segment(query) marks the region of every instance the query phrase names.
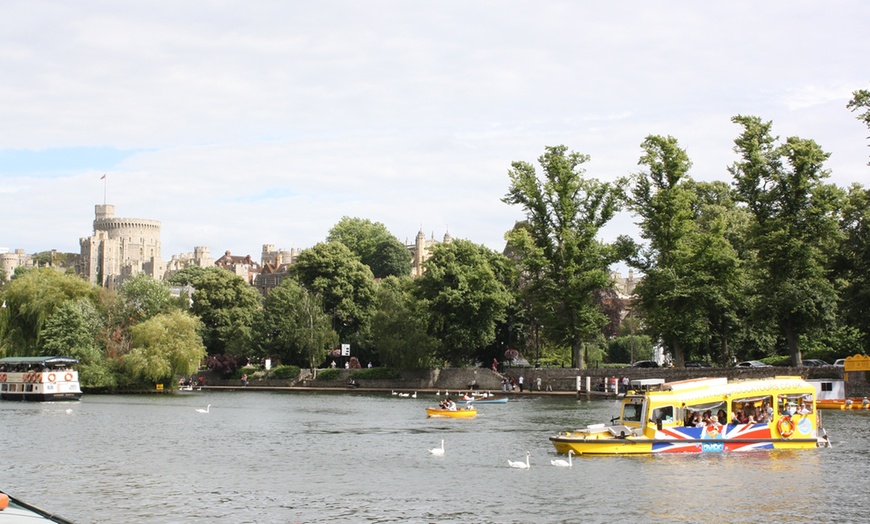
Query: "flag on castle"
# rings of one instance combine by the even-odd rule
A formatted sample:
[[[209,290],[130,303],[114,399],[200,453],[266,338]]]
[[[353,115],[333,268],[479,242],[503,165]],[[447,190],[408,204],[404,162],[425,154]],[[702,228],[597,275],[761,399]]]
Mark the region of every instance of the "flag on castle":
[[[101,178],[101,180],[106,179],[106,175],[104,174]]]

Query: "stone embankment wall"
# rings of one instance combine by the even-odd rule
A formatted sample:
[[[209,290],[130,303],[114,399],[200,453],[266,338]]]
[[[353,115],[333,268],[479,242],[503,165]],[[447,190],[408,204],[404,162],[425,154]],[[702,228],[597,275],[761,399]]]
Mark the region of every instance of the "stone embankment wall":
[[[759,368],[616,368],[583,369],[565,368],[506,368],[497,373],[487,368],[451,368],[401,372],[401,378],[396,380],[359,380],[360,388],[404,391],[425,390],[466,391],[473,383],[481,390],[498,391],[502,390],[502,380],[507,377],[517,379],[522,375],[526,391],[538,391],[538,378],[541,379],[541,391],[568,392],[576,391],[577,376],[585,385],[585,377],[589,377],[593,385],[600,383],[600,379],[627,376],[630,380],[652,378],[661,378],[668,382],[705,377],[726,377],[730,380],[758,379],[779,376],[800,376],[804,378],[843,378],[843,369],[831,366],[823,368],[799,368],[781,367]],[[271,387],[343,388],[351,372],[342,369],[340,380],[324,381],[314,379],[308,370],[304,370],[299,380],[260,380],[255,378],[249,379],[249,387]],[[852,372],[846,384],[846,395],[856,397],[870,396],[870,385],[865,372]],[[239,380],[222,380],[209,374],[207,384],[217,386],[239,386]]]

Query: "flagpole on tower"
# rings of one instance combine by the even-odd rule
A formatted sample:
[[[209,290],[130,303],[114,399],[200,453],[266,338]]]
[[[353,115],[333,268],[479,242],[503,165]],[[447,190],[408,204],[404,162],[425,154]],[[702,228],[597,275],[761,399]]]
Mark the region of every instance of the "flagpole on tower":
[[[104,182],[104,205],[106,205],[107,197],[106,199],[107,191],[107,177],[105,173],[101,178]]]

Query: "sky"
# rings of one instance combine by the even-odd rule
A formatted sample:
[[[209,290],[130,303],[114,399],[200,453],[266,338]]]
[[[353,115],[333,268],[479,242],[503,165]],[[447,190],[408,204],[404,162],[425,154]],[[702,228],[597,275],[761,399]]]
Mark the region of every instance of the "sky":
[[[206,245],[216,259],[226,251],[258,258],[264,243],[285,249],[313,247],[344,215],[382,223],[402,242],[412,242],[418,231],[440,240],[445,233],[502,251],[505,232],[525,216],[521,208],[503,203],[512,161],[536,162],[547,146],[561,145],[590,156],[585,176],[608,181],[639,171],[640,144],[647,135],[674,136],[692,159],[694,180],[731,180],[726,168],[737,159],[732,145],[740,130],[731,117],[750,114],[772,122],[775,136],[814,139],[829,154],[830,182],[842,187],[870,183],[868,130],[846,107],[854,90],[870,88],[870,4],[867,0],[735,2],[642,1],[605,2],[493,1],[175,1],[121,2],[86,0],[71,2],[3,2],[0,33],[0,246],[11,250],[80,252],[79,239],[93,234],[94,205],[112,203],[118,217],[160,220],[163,259]],[[603,242],[625,233],[637,237],[636,218],[624,211],[600,231]]]

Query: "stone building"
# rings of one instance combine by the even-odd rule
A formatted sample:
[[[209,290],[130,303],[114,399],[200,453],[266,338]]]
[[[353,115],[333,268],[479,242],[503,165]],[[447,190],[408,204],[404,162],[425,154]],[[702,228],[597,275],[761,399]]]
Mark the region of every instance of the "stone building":
[[[13,275],[16,268],[21,267],[33,267],[33,258],[27,255],[23,249],[16,249],[13,253],[9,253],[7,248],[0,248],[0,265],[5,273],[6,280],[9,281]]]
[[[224,255],[215,261],[216,266],[231,272],[241,277],[250,285],[254,285],[258,274],[262,271],[260,263],[252,259],[251,255],[241,256],[236,256],[232,255],[230,250],[226,250]]]
[[[260,273],[255,277],[254,285],[263,296],[267,296],[270,291],[280,285],[283,280],[289,273],[289,266],[295,262],[300,250],[293,248],[289,250],[282,249],[276,250],[273,244],[264,244],[262,249],[261,258],[262,267]]]
[[[170,260],[166,265],[166,271],[163,277],[164,280],[168,280],[174,274],[183,269],[191,267],[200,267],[204,268],[213,266],[215,261],[211,256],[209,248],[204,246],[194,246],[194,253],[185,253],[173,255]]]
[[[422,275],[424,271],[423,263],[431,256],[433,247],[440,243],[434,237],[434,232],[430,239],[426,239],[422,229],[417,234],[414,244],[406,245],[412,255],[412,262],[411,277],[418,277]],[[450,243],[452,239],[448,231],[443,238],[443,243]]]
[[[144,219],[115,217],[114,205],[95,205],[94,235],[80,239],[81,252],[80,275],[92,283],[111,289],[116,289],[127,279],[139,273],[144,273],[158,280],[162,279],[166,269],[161,257],[161,248],[160,239],[161,225],[159,221]]]

